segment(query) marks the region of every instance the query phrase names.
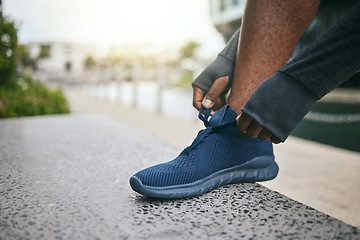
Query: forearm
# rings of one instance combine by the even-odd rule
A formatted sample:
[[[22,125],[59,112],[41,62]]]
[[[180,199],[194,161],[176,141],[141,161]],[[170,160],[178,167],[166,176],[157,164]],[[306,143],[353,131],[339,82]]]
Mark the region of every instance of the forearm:
[[[239,114],[251,95],[260,84],[275,73],[277,70],[287,62],[299,38],[311,23],[316,13],[320,0],[304,1],[274,0],[273,1],[259,0],[253,0],[247,2],[242,24],[241,29],[238,53],[236,60],[234,76],[231,93],[228,104]]]
[[[234,69],[235,61],[236,61],[237,51],[239,36],[240,29],[238,29],[233,35],[228,42],[223,50],[219,53],[217,57],[193,82],[193,86],[197,87],[201,89],[205,92],[208,92],[215,80],[221,77],[225,76],[229,76],[229,82],[225,91],[227,92],[231,87]]]
[[[360,70],[360,1],[351,10],[328,31],[286,65],[283,66],[279,71],[289,76],[307,87],[319,99],[342,83],[353,75],[356,71]]]
[[[274,134],[279,140],[284,141],[299,122],[306,114],[317,100],[346,80],[360,69],[360,27],[358,23],[360,22],[360,2],[358,2],[346,15],[326,33],[283,67],[274,75],[261,84],[248,101],[242,111],[250,116],[254,119],[262,126]]]

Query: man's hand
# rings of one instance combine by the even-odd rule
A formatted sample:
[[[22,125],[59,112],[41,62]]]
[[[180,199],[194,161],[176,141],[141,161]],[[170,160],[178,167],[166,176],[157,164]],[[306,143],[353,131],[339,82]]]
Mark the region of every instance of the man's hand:
[[[237,128],[238,128],[240,132],[245,133],[251,138],[260,137],[258,138],[264,141],[271,139],[272,142],[276,144],[282,142],[278,139],[270,132],[264,128],[251,117],[248,115],[244,113],[243,113],[237,117]]]
[[[229,77],[228,76],[224,76],[215,80],[214,82],[207,93],[206,93],[202,90],[199,88],[194,86],[193,89],[193,106],[198,110],[200,110],[201,104],[204,108],[208,109],[212,109],[211,114],[212,116],[215,112],[215,111],[219,109],[226,104],[226,99],[225,97],[226,93],[224,92],[226,88],[229,81]]]

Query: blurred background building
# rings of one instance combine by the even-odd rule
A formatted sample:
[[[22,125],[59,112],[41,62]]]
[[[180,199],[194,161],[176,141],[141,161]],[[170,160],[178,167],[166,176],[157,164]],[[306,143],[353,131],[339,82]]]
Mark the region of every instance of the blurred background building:
[[[38,59],[37,63],[36,70],[42,72],[42,76],[46,75],[46,79],[41,80],[56,81],[63,81],[66,77],[70,75],[74,78],[79,78],[86,70],[86,60],[91,56],[95,55],[95,47],[83,44],[66,42],[54,42],[32,42],[28,43],[30,57],[34,59]]]
[[[241,25],[241,21],[245,8],[246,0],[210,0],[210,13],[212,21],[217,30],[221,33],[227,42],[233,34]]]

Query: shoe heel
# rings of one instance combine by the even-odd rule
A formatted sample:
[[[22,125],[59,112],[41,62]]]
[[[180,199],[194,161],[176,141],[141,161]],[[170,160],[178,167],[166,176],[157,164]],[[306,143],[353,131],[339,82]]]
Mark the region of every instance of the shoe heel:
[[[258,182],[270,180],[274,179],[277,175],[279,170],[279,168],[276,162],[274,160],[273,163],[269,166],[265,168],[261,169],[253,170],[253,174],[254,182]]]
[[[273,179],[277,176],[279,169],[277,164],[274,159],[274,156],[262,156],[249,161],[242,165],[237,171],[232,174],[230,183],[249,183],[265,181]]]

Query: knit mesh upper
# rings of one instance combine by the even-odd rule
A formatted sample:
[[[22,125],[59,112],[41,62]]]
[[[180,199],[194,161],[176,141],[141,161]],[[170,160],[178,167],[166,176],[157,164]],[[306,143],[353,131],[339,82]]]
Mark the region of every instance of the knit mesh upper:
[[[237,130],[235,123],[236,113],[228,107],[217,112],[210,121],[205,120],[208,127],[200,132],[192,144],[181,152],[174,160],[145,169],[135,174],[135,175],[144,185],[154,187],[164,187],[178,185],[188,184],[204,178],[215,172],[240,165],[252,159],[257,156],[266,155],[272,155],[272,145],[270,141],[262,141],[257,138],[251,139]]]
[[[192,168],[197,160],[196,154],[182,152],[178,157],[171,161],[167,163],[157,165],[146,169],[139,172],[135,174],[145,185],[159,187],[163,187],[173,185],[179,185],[188,183],[192,182],[196,179],[197,173],[196,169]]]

